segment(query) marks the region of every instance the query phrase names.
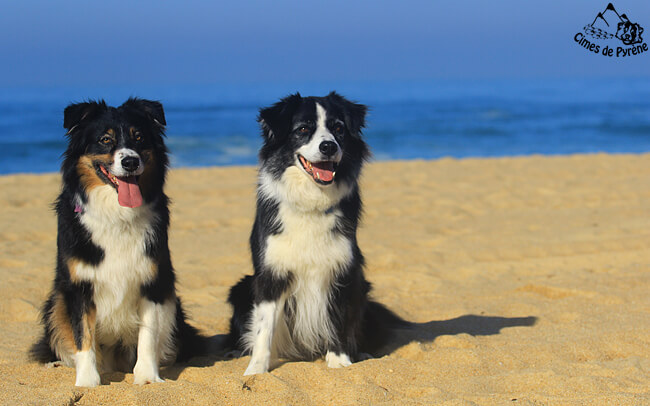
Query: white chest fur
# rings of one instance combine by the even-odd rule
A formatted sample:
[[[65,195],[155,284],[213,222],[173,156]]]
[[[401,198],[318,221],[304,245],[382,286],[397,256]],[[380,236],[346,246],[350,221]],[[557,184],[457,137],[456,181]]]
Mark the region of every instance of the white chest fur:
[[[264,254],[264,262],[267,267],[280,274],[291,271],[296,279],[307,279],[329,281],[341,267],[352,258],[352,249],[350,241],[339,233],[333,232],[337,218],[341,214],[338,209],[325,212],[316,211],[312,212],[297,211],[285,203],[280,203],[279,208],[279,218],[282,224],[282,233],[269,236]]]
[[[325,345],[333,340],[333,329],[328,312],[329,303],[336,276],[352,258],[352,243],[340,233],[333,232],[337,219],[342,213],[337,209],[326,210],[336,204],[345,193],[349,192],[349,187],[333,185],[329,188],[321,188],[301,172],[299,168],[293,167],[288,169],[280,182],[261,178],[262,193],[267,193],[280,202],[278,216],[282,226],[281,234],[268,236],[263,256],[264,265],[273,272],[284,277],[289,271],[293,276],[292,284],[282,301],[293,307],[294,318],[288,321],[291,327],[290,331],[281,322],[276,331],[274,342],[275,351],[282,356],[298,355],[305,350],[315,354],[323,350]],[[314,202],[311,207],[305,206],[305,202]],[[263,185],[269,181],[275,183]]]
[[[145,253],[147,244],[152,234],[152,225],[154,214],[147,205],[136,208],[128,208],[120,206],[115,192],[111,185],[94,188],[88,195],[88,200],[80,217],[82,224],[90,231],[92,242],[104,250],[104,259],[97,267],[86,264],[77,264],[76,277],[92,283],[94,291],[93,297],[96,308],[97,340],[104,344],[113,344],[120,339],[126,344],[137,344],[139,319],[138,314],[141,296],[141,285],[154,277],[156,271],[153,263]]]
[[[332,208],[350,191],[350,186],[337,184],[324,188],[317,185],[299,167],[291,166],[284,173],[280,180],[275,180],[263,171],[260,176],[260,194],[279,202],[278,218],[282,226],[282,233],[268,237],[264,257],[264,262],[266,266],[279,273],[290,271],[297,277],[310,276],[317,279],[319,275],[329,275],[327,279],[342,265],[349,261],[352,255],[352,248],[349,240],[337,233],[333,233],[337,218],[341,215],[340,210]]]
[[[296,279],[309,280],[319,283],[328,283],[338,270],[352,258],[352,247],[350,241],[340,234],[333,232],[337,219],[341,215],[340,210],[333,208],[350,190],[349,186],[337,184],[324,188],[318,186],[299,167],[291,166],[284,173],[280,180],[275,180],[263,171],[260,176],[260,194],[279,202],[278,218],[282,227],[282,233],[268,236],[264,257],[264,264],[279,275],[291,271]]]

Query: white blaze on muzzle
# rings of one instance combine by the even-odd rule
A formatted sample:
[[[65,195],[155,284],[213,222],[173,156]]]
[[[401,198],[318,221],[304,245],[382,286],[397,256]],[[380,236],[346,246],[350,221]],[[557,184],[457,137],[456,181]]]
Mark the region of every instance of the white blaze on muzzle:
[[[110,168],[110,172],[116,176],[138,176],[142,174],[144,170],[144,166],[141,158],[139,154],[135,151],[131,149],[127,148],[122,148],[115,151],[114,155],[114,159],[113,163]],[[122,166],[122,162],[125,158],[134,158],[138,160],[138,168],[134,171],[129,171]]]
[[[316,131],[314,133],[310,141],[298,149],[298,153],[309,161],[313,163],[324,161],[331,161],[337,163],[342,159],[342,152],[340,146],[333,135],[326,126],[327,118],[327,112],[320,104],[316,103],[317,121]],[[337,150],[335,154],[331,156],[324,155],[320,150],[320,146],[324,141],[329,141],[336,144]]]
[[[116,186],[118,194],[118,203],[124,207],[134,208],[142,205],[143,199],[137,177],[144,172],[144,166],[142,160],[137,152],[127,148],[123,148],[115,151],[113,164],[108,168],[109,174],[107,174],[112,183]],[[130,171],[123,167],[123,160],[126,158],[132,158],[137,159],[137,169]]]
[[[316,103],[317,121],[316,129],[309,142],[301,147],[297,150],[298,158],[297,156],[298,163],[317,183],[324,184],[329,184],[334,180],[336,167],[342,158],[342,152],[339,144],[334,136],[327,127],[327,112],[320,104]],[[321,150],[321,145],[325,142],[333,143],[336,147],[336,152],[331,155],[324,154]]]

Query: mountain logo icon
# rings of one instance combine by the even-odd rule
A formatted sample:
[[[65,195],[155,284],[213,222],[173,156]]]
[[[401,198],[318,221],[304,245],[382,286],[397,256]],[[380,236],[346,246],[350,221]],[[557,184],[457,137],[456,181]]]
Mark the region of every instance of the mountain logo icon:
[[[632,22],[625,13],[619,15],[612,3],[609,3],[604,11],[598,13],[592,23],[584,26],[584,33],[591,37],[598,39],[610,39],[617,38],[626,45],[631,45],[643,43],[642,35],[645,30],[637,23]]]
[[[631,21],[625,13],[620,14],[611,2],[607,6],[602,12],[598,12],[592,22],[584,26],[582,31],[575,34],[574,38],[574,42],[581,47],[590,52],[613,58],[626,57],[639,55],[648,52],[649,48],[647,43],[643,42],[643,36],[644,30],[639,23]]]

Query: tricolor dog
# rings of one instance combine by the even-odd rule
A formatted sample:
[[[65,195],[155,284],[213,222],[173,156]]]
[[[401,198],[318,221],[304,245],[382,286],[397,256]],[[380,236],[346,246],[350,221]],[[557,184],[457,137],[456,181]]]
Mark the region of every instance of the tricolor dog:
[[[58,221],[56,273],[51,292],[42,309],[43,337],[32,347],[31,356],[41,362],[59,361],[76,368],[76,386],[92,387],[100,384],[100,372],[116,370],[133,371],[135,384],[162,382],[158,370],[161,364],[189,358],[205,350],[208,341],[188,324],[175,289],[175,276],[168,247],[169,210],[167,197],[163,191],[168,159],[163,137],[166,123],[162,106],[159,102],[133,98],[116,108],[107,106],[103,101],[71,104],[64,111],[64,123],[69,141],[62,166],[62,190],[56,202]]]

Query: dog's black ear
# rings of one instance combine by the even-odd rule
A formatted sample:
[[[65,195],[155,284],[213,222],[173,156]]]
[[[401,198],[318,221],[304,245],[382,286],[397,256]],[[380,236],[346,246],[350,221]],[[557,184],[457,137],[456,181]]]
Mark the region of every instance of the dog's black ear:
[[[332,91],[327,97],[335,104],[341,106],[344,112],[345,119],[345,123],[350,132],[354,136],[359,136],[362,129],[365,125],[365,118],[368,108],[364,105],[352,102],[348,100],[334,91]]]
[[[64,111],[64,120],[63,127],[68,130],[67,134],[69,135],[84,121],[95,117],[99,113],[106,110],[107,106],[103,100],[91,101],[80,103],[71,104],[66,107]]]
[[[263,131],[263,137],[267,140],[274,140],[285,135],[289,132],[292,117],[302,99],[300,93],[296,93],[282,99],[278,102],[269,107],[260,110],[258,119]]]
[[[166,126],[166,123],[163,106],[159,101],[153,101],[144,99],[134,98],[130,98],[120,107],[132,109],[139,113],[144,115],[150,119],[156,124],[162,128]]]

